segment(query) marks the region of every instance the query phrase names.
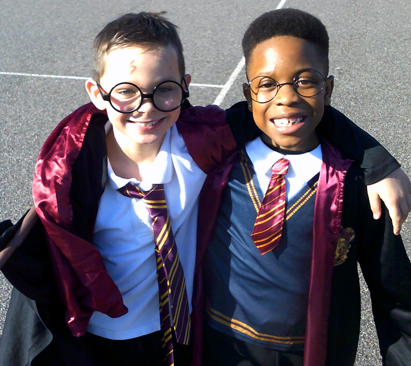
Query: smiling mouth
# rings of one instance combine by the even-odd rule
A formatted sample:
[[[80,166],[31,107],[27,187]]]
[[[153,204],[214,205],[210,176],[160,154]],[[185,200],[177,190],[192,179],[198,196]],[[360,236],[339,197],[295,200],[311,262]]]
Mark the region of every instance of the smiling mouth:
[[[301,123],[304,121],[305,117],[299,117],[297,118],[290,118],[274,119],[273,122],[276,126],[282,127],[286,126],[290,126]]]
[[[154,125],[160,122],[162,119],[158,120],[157,120],[149,122],[145,122],[131,121],[132,122],[138,126],[143,127],[149,127]]]

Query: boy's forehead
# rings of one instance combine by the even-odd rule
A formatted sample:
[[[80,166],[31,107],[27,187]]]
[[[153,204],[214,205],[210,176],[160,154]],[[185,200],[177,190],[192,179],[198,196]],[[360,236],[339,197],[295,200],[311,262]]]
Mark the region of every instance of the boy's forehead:
[[[259,74],[264,73],[268,74],[273,72],[279,66],[285,66],[289,65],[291,70],[293,65],[297,67],[299,63],[303,64],[306,63],[319,71],[323,71],[325,62],[320,55],[316,47],[313,43],[302,38],[298,38],[293,36],[276,36],[258,43],[253,50],[249,61],[247,65],[247,72],[258,71]]]
[[[137,73],[145,73],[148,77],[153,77],[160,71],[167,74],[172,75],[176,72],[179,74],[177,53],[173,46],[159,46],[153,47],[137,45],[112,49],[104,56],[104,73],[102,77],[106,76],[122,78],[126,78],[131,77]]]

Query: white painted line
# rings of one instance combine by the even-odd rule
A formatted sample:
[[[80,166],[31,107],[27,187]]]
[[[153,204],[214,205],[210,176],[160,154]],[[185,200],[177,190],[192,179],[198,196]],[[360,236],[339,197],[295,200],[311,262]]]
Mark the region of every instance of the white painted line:
[[[281,9],[286,2],[286,0],[282,0],[278,6],[277,6],[276,10]]]
[[[82,80],[86,80],[89,78],[84,77],[68,76],[50,75],[34,74],[22,73],[4,72],[0,72],[0,75],[5,75],[20,76],[37,77],[50,78],[67,79]]]
[[[224,99],[227,93],[231,87],[240,72],[244,66],[245,62],[244,56],[240,61],[236,68],[231,75],[227,82],[224,86],[220,93],[215,100],[213,104],[218,105],[222,104],[221,103]]]
[[[225,86],[223,85],[218,85],[206,84],[202,84],[190,83],[190,87],[193,86],[203,88],[222,88]]]
[[[244,57],[243,57],[224,86],[220,93],[215,100],[213,104],[217,105],[221,104],[232,85],[240,72],[244,66],[245,62],[245,61]],[[277,7],[276,10],[281,9],[286,2],[288,0],[281,0],[281,1]]]

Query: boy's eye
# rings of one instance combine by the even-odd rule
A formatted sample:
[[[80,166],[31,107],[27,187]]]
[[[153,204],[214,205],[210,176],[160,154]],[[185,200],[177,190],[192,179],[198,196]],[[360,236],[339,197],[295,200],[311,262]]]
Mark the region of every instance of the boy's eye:
[[[318,82],[316,80],[305,78],[300,78],[296,80],[295,81],[294,83],[297,87],[302,88],[307,88],[316,87],[317,84],[318,86]]]
[[[273,89],[277,88],[277,84],[274,80],[267,78],[265,79],[261,79],[259,83],[257,88],[262,91],[272,90]]]
[[[120,86],[116,88],[111,92],[111,96],[117,99],[128,99],[133,98],[138,95],[139,95],[139,93],[138,89],[128,86],[120,85]]]
[[[169,94],[179,92],[177,93],[181,93],[181,89],[177,83],[169,82],[165,82],[160,84],[156,87],[155,92],[158,95]]]
[[[267,82],[265,83],[260,85],[259,88],[263,89],[272,88],[276,87],[277,85],[274,83]]]
[[[168,93],[172,91],[172,89],[173,88],[169,87],[164,86],[164,87],[157,88],[156,91],[156,92],[161,93]]]
[[[134,95],[136,92],[133,90],[128,89],[124,89],[122,90],[118,90],[114,91],[118,94],[123,95]]]

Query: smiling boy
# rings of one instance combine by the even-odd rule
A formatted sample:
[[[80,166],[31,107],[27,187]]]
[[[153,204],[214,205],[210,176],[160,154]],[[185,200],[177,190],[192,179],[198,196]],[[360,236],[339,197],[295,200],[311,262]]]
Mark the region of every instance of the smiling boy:
[[[86,82],[86,88],[93,103],[101,110],[107,110],[107,115],[112,125],[112,131],[107,136],[108,153],[113,170],[120,176],[124,178],[135,178],[141,182],[144,174],[145,167],[150,166],[156,157],[167,132],[176,122],[180,114],[180,107],[191,80],[191,75],[180,75],[183,71],[178,62],[176,47],[171,44],[157,49],[136,46],[118,49],[114,52],[109,52],[104,58],[104,71],[98,79],[98,83],[91,79]],[[111,90],[115,87],[109,96],[112,105],[108,107],[107,101],[101,98],[102,90]],[[152,99],[137,97],[142,92],[146,93],[155,90]],[[131,84],[137,85],[145,89],[141,92]],[[122,79],[128,82],[118,84]],[[130,102],[130,107],[123,105]],[[122,109],[128,112],[122,114]]]
[[[182,45],[174,25],[157,13],[125,14],[109,24],[96,37],[94,49],[95,57],[93,77],[86,82],[86,88],[92,102],[80,108],[61,122],[49,137],[40,153],[33,185],[34,201],[41,221],[3,269],[18,290],[14,289],[0,349],[0,363],[7,365],[58,365],[87,366],[128,365],[133,366],[188,365],[190,361],[191,323],[190,319],[196,239],[198,196],[208,171],[225,156],[224,148],[233,151],[236,147],[225,119],[225,113],[216,107],[204,108],[204,116],[195,119],[211,139],[186,139],[198,127],[189,114],[176,125],[183,104],[188,95],[190,76],[185,73]],[[208,153],[189,153],[201,142],[211,147]],[[28,268],[21,274],[17,268],[28,261],[38,269],[34,275]],[[34,324],[29,333],[18,324]],[[206,123],[215,119],[217,123]]]
[[[278,36],[259,43],[253,50],[247,70],[247,74],[250,81],[246,91],[247,98],[252,105],[254,122],[263,133],[261,138],[266,145],[272,146],[278,151],[308,152],[313,150],[320,144],[316,129],[321,120],[324,113],[324,106],[330,104],[333,85],[333,76],[323,77],[328,74],[328,66],[318,67],[320,63],[317,49],[311,44],[303,39],[289,36]]]
[[[178,341],[188,346],[190,337],[189,301],[191,294],[194,265],[191,260],[195,255],[196,200],[206,174],[198,167],[185,149],[184,140],[180,137],[174,126],[180,114],[180,106],[186,96],[191,76],[186,75],[177,55],[177,49],[181,48],[174,35],[175,43],[145,46],[135,45],[109,52],[104,57],[104,70],[95,79],[86,81],[86,88],[92,101],[97,108],[107,111],[111,129],[106,135],[109,181],[100,200],[94,231],[94,247],[101,253],[106,269],[121,293],[129,312],[119,318],[113,319],[100,312],[92,313],[88,328],[94,349],[109,347],[111,340],[118,340],[118,350],[114,353],[95,352],[96,358],[102,363],[109,358],[112,364],[161,364],[162,359],[161,340],[163,336],[163,318],[159,318],[158,281],[160,274],[156,267],[155,259],[165,261],[162,257],[153,256],[153,241],[151,219],[146,207],[153,198],[139,199],[120,195],[121,189],[129,184],[148,192],[161,184],[174,234],[178,248],[177,261],[174,265],[181,268],[183,281],[185,304],[181,304],[182,322],[187,323],[177,336]],[[176,364],[187,364],[189,350],[174,341]],[[130,342],[138,338],[144,353],[127,352],[119,344]],[[105,38],[99,37],[101,43],[95,47],[104,47]],[[169,272],[167,281],[171,282],[174,275]],[[171,312],[175,321],[179,312]],[[142,341],[149,336],[149,344]],[[170,306],[177,307],[177,301]],[[151,344],[158,345],[150,349]]]
[[[383,365],[411,365],[411,266],[400,237],[394,234],[386,210],[379,221],[373,220],[362,173],[358,166],[320,136],[316,129],[320,121],[342,118],[341,114],[330,107],[334,77],[328,76],[328,36],[324,25],[312,15],[296,9],[282,9],[263,14],[250,25],[242,39],[248,82],[243,89],[255,122],[262,133],[261,137],[249,142],[226,169],[231,168],[227,180],[216,175],[212,187],[227,184],[212,235],[202,264],[205,275],[205,302],[201,298],[201,271],[195,296],[194,315],[206,308],[204,366],[350,366],[354,365],[359,334],[360,312],[360,292],[357,268],[359,262],[370,290]],[[202,243],[207,246],[207,232],[200,232],[205,238]]]

